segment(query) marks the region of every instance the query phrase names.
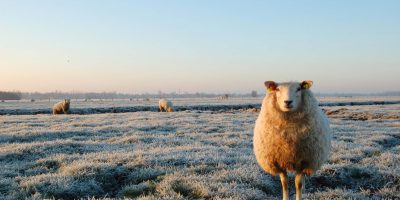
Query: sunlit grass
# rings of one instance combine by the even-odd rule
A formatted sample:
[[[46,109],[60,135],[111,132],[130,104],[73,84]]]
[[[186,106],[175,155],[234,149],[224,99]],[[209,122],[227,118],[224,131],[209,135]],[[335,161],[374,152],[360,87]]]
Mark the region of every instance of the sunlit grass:
[[[61,198],[65,199],[88,198],[189,199],[258,199],[279,198],[281,194],[279,179],[263,173],[255,161],[252,150],[252,130],[258,113],[238,111],[220,112],[200,112],[195,111],[168,113],[143,112],[115,114],[79,115],[57,116],[43,115],[1,116],[0,143],[0,199],[26,199]],[[328,107],[334,133],[332,157],[315,175],[306,179],[305,195],[307,199],[328,199],[332,198],[353,199],[373,198],[378,199],[392,199],[399,198],[400,172],[400,137],[398,105],[368,106],[349,107],[335,112],[339,107]],[[292,195],[295,188],[290,188]],[[353,116],[367,116],[362,118]]]

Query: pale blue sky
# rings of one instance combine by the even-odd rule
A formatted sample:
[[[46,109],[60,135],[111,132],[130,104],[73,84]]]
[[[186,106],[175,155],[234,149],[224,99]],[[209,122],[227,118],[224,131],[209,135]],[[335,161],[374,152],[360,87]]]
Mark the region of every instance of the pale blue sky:
[[[113,1],[36,1],[2,0],[0,4],[0,90],[44,91],[112,91],[134,93],[165,91],[210,92],[248,92],[254,89],[262,92],[264,80],[282,81],[310,79],[314,81],[313,89],[318,92],[375,92],[400,90],[400,1],[339,0],[331,1],[217,1],[173,0]]]

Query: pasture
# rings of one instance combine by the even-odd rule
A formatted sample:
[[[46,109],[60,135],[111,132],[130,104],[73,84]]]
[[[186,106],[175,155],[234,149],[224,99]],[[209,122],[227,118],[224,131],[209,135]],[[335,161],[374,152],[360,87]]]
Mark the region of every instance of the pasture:
[[[162,113],[151,111],[90,114],[55,115],[46,114],[30,115],[0,115],[0,199],[34,199],[53,198],[58,199],[101,198],[121,199],[125,198],[140,199],[275,199],[281,197],[281,188],[279,178],[263,173],[255,160],[252,150],[253,127],[258,114],[257,109],[229,109],[230,106],[261,102],[261,98],[251,99],[230,99],[224,102],[213,100],[178,100],[173,103],[178,106],[199,105],[228,105],[218,110],[203,110],[189,109],[171,113]],[[323,107],[330,119],[333,132],[332,152],[330,160],[315,174],[307,178],[304,193],[305,199],[400,199],[400,104],[386,105],[336,106]],[[77,108],[98,107],[156,105],[152,102],[79,102]],[[0,109],[45,109],[49,103],[33,102],[6,102],[1,105]],[[319,99],[323,102],[333,101],[338,102],[345,101],[341,98]],[[290,194],[293,199],[294,188],[290,188]],[[73,112],[74,106],[73,101],[71,105]]]

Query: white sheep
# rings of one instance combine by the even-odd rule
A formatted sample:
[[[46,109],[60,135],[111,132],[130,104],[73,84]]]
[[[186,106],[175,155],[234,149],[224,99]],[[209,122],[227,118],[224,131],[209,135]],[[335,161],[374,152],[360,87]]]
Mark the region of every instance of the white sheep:
[[[70,99],[64,99],[63,101],[56,103],[53,107],[53,114],[69,114],[70,112],[69,113],[70,103]]]
[[[226,95],[217,96],[217,100],[227,100],[229,96],[228,94],[224,94]]]
[[[159,108],[161,112],[173,112],[173,105],[171,101],[164,99],[160,99],[159,102]]]
[[[272,81],[266,81],[265,84],[269,92],[264,99],[262,105],[261,110],[255,125],[253,141],[254,151],[257,161],[264,171],[273,175],[280,175],[284,200],[287,200],[289,195],[288,186],[288,179],[287,172],[293,172],[296,174],[295,178],[296,200],[300,200],[304,183],[303,175],[312,175],[329,157],[331,146],[331,132],[328,119],[319,107],[317,101],[309,89],[314,82],[310,81],[281,83],[279,84]]]

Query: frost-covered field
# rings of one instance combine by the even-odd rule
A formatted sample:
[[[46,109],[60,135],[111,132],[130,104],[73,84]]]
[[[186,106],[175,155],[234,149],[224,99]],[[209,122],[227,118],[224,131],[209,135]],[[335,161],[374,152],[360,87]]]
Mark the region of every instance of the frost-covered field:
[[[71,199],[91,197],[102,198],[177,199],[274,199],[282,197],[279,178],[270,176],[262,172],[256,162],[252,152],[252,131],[258,112],[243,110],[202,111],[190,110],[171,113],[145,112],[111,113],[84,115],[0,115],[0,199],[31,199],[56,198]],[[306,180],[305,195],[307,199],[400,199],[400,103],[391,105],[379,105],[323,107],[330,117],[334,133],[333,151],[330,161],[318,172]],[[293,199],[294,188],[290,188]]]
[[[106,113],[116,113],[146,111],[158,111],[158,99],[153,98],[148,100],[142,99],[135,99],[131,100],[127,99],[105,100],[99,100],[99,99],[87,101],[80,99],[76,100],[72,98],[71,102],[71,112],[74,114],[83,114]],[[190,107],[195,106],[199,109],[205,110],[212,106],[218,109],[222,106],[224,108],[234,106],[240,106],[258,104],[261,102],[261,97],[257,98],[231,98],[227,100],[219,100],[215,98],[179,98],[171,99],[176,109],[182,110],[193,109]],[[20,101],[12,101],[0,102],[0,115],[38,114],[50,114],[52,106],[60,100],[40,100],[33,102],[26,100],[22,100]]]
[[[119,107],[142,106],[151,106],[158,105],[158,98],[149,98],[148,100],[141,98],[136,99],[117,99],[113,100],[109,99],[104,100],[96,99],[86,101],[82,99],[71,99],[71,104],[72,108],[87,108],[110,107]],[[246,97],[248,98],[230,98],[226,100],[219,100],[215,98],[177,98],[171,99],[175,105],[181,106],[198,105],[215,105],[226,104],[230,105],[235,104],[239,104],[260,103],[263,97],[252,98]],[[0,102],[0,109],[49,109],[56,103],[63,99],[53,99],[51,100],[37,100],[34,102],[30,102],[30,100],[10,101]]]

